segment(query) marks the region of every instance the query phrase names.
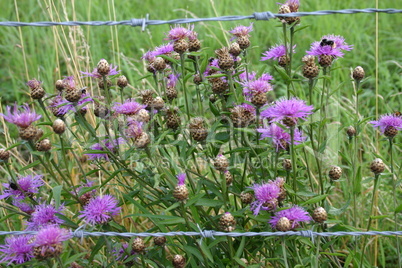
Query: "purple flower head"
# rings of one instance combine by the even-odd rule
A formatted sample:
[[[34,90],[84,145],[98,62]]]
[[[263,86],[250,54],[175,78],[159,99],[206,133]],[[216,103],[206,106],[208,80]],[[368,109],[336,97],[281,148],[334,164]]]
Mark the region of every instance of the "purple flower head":
[[[135,138],[139,138],[142,135],[143,131],[143,122],[140,122],[129,118],[127,124],[128,126],[125,132],[127,136],[127,137],[137,139]]]
[[[62,242],[67,240],[72,237],[71,233],[66,229],[63,229],[56,225],[48,225],[37,232],[34,243],[34,247],[41,250],[40,255],[45,256],[47,252],[56,252],[60,251],[60,246]]]
[[[264,52],[263,55],[264,57],[261,58],[261,61],[264,61],[270,59],[274,59],[278,61],[280,57],[285,56],[286,54],[286,47],[283,45],[278,45],[271,47],[269,50]],[[292,53],[295,53],[296,44],[295,46],[294,44],[292,51]]]
[[[245,110],[244,111],[253,115],[256,115],[256,111],[255,107],[252,106],[252,105],[245,103],[244,103],[240,105],[237,105]]]
[[[218,74],[222,72],[218,71],[219,70],[220,70],[218,62],[219,62],[218,59],[214,59],[210,60],[207,66],[205,72],[204,70],[203,76],[208,76],[214,74]]]
[[[167,77],[167,82],[166,84],[167,88],[175,88],[177,84],[178,79],[180,75],[181,74],[174,75],[176,74],[169,74]]]
[[[324,43],[323,41],[316,41],[312,43],[309,51],[306,51],[307,54],[315,56],[318,56],[318,58],[323,55],[329,55],[335,57],[333,58],[342,57],[344,56],[343,50],[348,51],[352,50],[353,49],[353,45],[349,45],[345,43],[345,39],[341,36],[329,35],[325,35],[327,36],[323,36],[321,40],[325,39],[329,41],[332,41],[334,43],[332,45]]]
[[[30,242],[33,236],[22,235],[17,236],[13,236],[5,238],[5,244],[0,246],[1,257],[0,258],[0,263],[8,262],[7,266],[8,265],[15,264],[21,264],[29,261],[34,257],[33,252],[33,244]]]
[[[124,144],[125,140],[122,138],[118,138],[112,140],[108,139],[104,139],[104,140],[91,146],[91,150],[94,150],[105,151],[105,153],[92,153],[86,154],[89,158],[91,160],[104,160],[109,161],[108,153],[109,151],[113,153],[114,153],[120,144]]]
[[[249,34],[252,30],[253,32],[253,23],[250,23],[250,26],[243,26],[241,25],[234,28],[233,30],[229,31],[231,33],[235,36],[233,37],[249,36]]]
[[[177,175],[178,183],[177,185],[183,185],[185,184],[186,174],[184,173],[179,174]]]
[[[153,62],[154,61],[156,56],[155,55],[155,51],[148,51],[140,58],[144,59],[149,62]]]
[[[121,114],[128,115],[132,115],[136,114],[139,110],[143,109],[148,105],[143,105],[136,102],[131,99],[127,99],[123,104],[119,103],[115,103],[113,107],[112,108],[116,113]]]
[[[255,94],[261,93],[265,93],[272,90],[272,87],[270,83],[266,80],[267,76],[263,77],[261,77],[257,79],[243,82],[239,83],[243,86],[243,93],[246,97],[250,97],[254,95]]]
[[[297,228],[300,226],[299,222],[308,222],[312,219],[311,218],[307,212],[302,208],[298,206],[292,206],[294,207],[284,210],[279,211],[268,221],[271,225],[272,229],[276,229],[276,226],[280,218],[285,217],[291,222],[292,229]]]
[[[75,110],[74,107],[73,103],[68,101],[65,99],[60,95],[54,97],[50,105],[48,106],[51,108],[53,108],[52,111],[55,116],[59,117],[63,117],[68,112],[72,110]]]
[[[40,119],[42,116],[37,114],[33,111],[31,111],[30,107],[26,104],[23,105],[19,107],[18,107],[16,103],[13,108],[13,111],[11,111],[12,107],[11,106],[7,106],[7,115],[0,113],[0,114],[5,120],[22,128],[26,128],[32,124],[34,122]],[[19,108],[23,108],[20,111]]]
[[[153,56],[155,57],[161,55],[167,55],[173,52],[174,50],[173,44],[169,43],[170,44],[163,45],[156,48],[153,52]]]
[[[43,179],[42,181],[43,175],[29,175],[27,176],[18,178],[16,185],[12,185],[11,183],[4,183],[3,185],[5,189],[3,195],[0,196],[0,200],[6,198],[10,196],[21,199],[25,197],[24,196],[28,195],[32,195],[38,193],[38,188],[44,184]]]
[[[382,133],[384,134],[384,132],[387,128],[392,127],[396,129],[397,130],[402,130],[402,118],[401,116],[385,114],[386,115],[381,115],[379,120],[377,121],[370,121],[369,124],[370,122],[373,126],[374,127],[379,127]]]
[[[36,89],[40,87],[42,83],[42,82],[35,79],[31,79],[33,80],[29,80],[26,84],[27,85],[33,90],[34,89]]]
[[[198,37],[198,33],[192,30],[191,30],[188,35],[188,39],[191,40],[196,40]]]
[[[63,84],[65,88],[68,88],[75,89],[76,86],[75,81],[73,76],[67,76],[69,77],[65,77],[63,80]]]
[[[116,261],[120,261],[123,262],[131,256],[136,254],[138,253],[131,249],[131,252],[129,252],[129,244],[126,242],[121,243],[121,248],[113,248],[113,251],[115,258]]]
[[[299,0],[287,0],[284,4],[278,3],[277,4],[281,5],[285,5],[289,6],[291,12],[297,12],[299,8],[300,5]]]
[[[113,217],[119,213],[121,209],[118,205],[118,201],[113,196],[109,195],[105,195],[103,196],[99,196],[94,198],[90,200],[88,204],[85,206],[83,211],[79,212],[83,214],[77,217],[82,218],[88,223],[93,225],[98,224],[104,224],[110,221]]]
[[[290,118],[296,122],[298,118],[305,119],[308,115],[312,114],[313,106],[306,105],[305,101],[295,98],[289,99],[289,100],[282,98],[274,103],[274,104],[270,106],[265,110],[261,112],[261,116],[269,119],[273,122],[277,122],[282,120],[286,118]]]
[[[97,68],[94,68],[92,72],[84,72],[80,71],[84,76],[82,77],[91,77],[99,79],[101,79],[103,76],[100,74],[99,73]],[[105,76],[111,76],[116,75],[120,73],[120,69],[118,72],[117,70],[118,66],[114,66],[113,64],[110,64],[110,69],[107,75]]]
[[[254,191],[256,201],[252,202],[250,207],[254,214],[254,215],[258,215],[260,210],[274,210],[276,207],[277,203],[277,199],[280,193],[280,188],[277,184],[272,181],[269,181],[269,182],[261,184],[255,184],[251,187]]]
[[[24,202],[25,200],[21,198],[17,198],[12,201],[12,204],[17,207],[23,212],[27,213],[28,214],[32,214],[34,211],[33,207],[28,203]]]
[[[286,150],[287,148],[287,144],[291,144],[291,138],[290,134],[286,132],[280,127],[275,124],[270,124],[270,125],[264,128],[260,128],[256,130],[261,134],[260,140],[261,139],[268,138],[272,138],[272,142],[276,149],[277,152],[281,149]],[[300,132],[297,128],[294,131],[294,143],[295,145],[305,141],[306,137],[302,136],[301,130]]]
[[[45,204],[40,204],[35,206],[34,212],[32,213],[31,217],[27,223],[27,230],[38,230],[48,225],[59,225],[65,222],[61,219],[56,216],[56,214],[62,214],[63,206],[60,206],[57,210],[54,206]]]
[[[171,27],[171,29],[167,35],[167,40],[175,41],[180,40],[185,38],[190,34],[191,30],[189,28],[179,27],[181,26],[177,26],[175,27]]]

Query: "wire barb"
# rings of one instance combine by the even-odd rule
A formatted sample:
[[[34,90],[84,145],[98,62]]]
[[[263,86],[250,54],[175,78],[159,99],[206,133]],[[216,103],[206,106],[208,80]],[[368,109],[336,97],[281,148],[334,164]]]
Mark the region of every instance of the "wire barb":
[[[278,17],[292,17],[313,16],[322,15],[345,14],[368,13],[384,13],[391,14],[402,13],[402,10],[398,9],[383,9],[368,8],[364,9],[355,9],[333,10],[325,10],[309,12],[299,12],[283,14],[275,14],[269,11],[263,12],[255,12],[251,15],[244,15],[203,18],[186,18],[170,20],[149,20],[149,14],[147,14],[145,18],[120,21],[77,21],[55,22],[50,21],[34,22],[24,22],[8,21],[0,22],[0,26],[12,27],[33,26],[37,27],[56,26],[104,26],[127,25],[134,27],[139,26],[143,32],[148,25],[178,24],[194,23],[204,21],[230,21],[251,19],[258,20],[267,20]]]

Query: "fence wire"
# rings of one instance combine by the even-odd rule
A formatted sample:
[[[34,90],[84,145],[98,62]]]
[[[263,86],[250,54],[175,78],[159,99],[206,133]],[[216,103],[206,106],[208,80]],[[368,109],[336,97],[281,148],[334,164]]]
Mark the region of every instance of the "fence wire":
[[[193,23],[205,21],[233,21],[250,19],[251,20],[268,20],[281,17],[292,17],[315,16],[341,14],[374,13],[382,13],[391,14],[402,13],[401,9],[383,9],[368,8],[364,9],[327,10],[308,12],[299,12],[284,14],[277,14],[269,11],[265,12],[256,12],[251,15],[238,15],[203,18],[185,18],[170,20],[149,20],[149,14],[144,18],[138,19],[134,18],[129,20],[117,21],[76,21],[54,22],[50,21],[34,22],[24,22],[8,21],[0,22],[0,26],[13,27],[32,26],[36,27],[59,26],[108,26],[125,25],[135,27],[141,27],[143,31],[148,25],[179,24]],[[308,237],[314,240],[314,237],[347,236],[364,236],[362,235],[374,236],[378,235],[383,236],[402,236],[402,231],[377,231],[355,232],[317,232],[309,230],[280,232],[222,232],[211,230],[201,230],[198,232],[169,232],[165,233],[159,232],[155,233],[141,232],[143,233],[117,232],[92,232],[84,231],[81,227],[71,232],[72,237],[84,238],[90,236],[98,237],[102,236],[113,237],[151,237],[174,236],[198,236],[202,238],[212,238],[225,236],[230,237],[250,237],[257,236],[270,237],[295,236]],[[0,231],[0,235],[35,235],[38,231]]]
[[[341,14],[374,13],[382,13],[391,14],[402,13],[402,10],[398,9],[383,9],[368,8],[364,9],[354,9],[332,10],[327,10],[308,12],[299,12],[283,14],[277,14],[269,11],[263,12],[256,12],[251,15],[240,15],[226,16],[203,18],[185,18],[170,20],[149,20],[149,14],[144,18],[139,19],[135,18],[129,20],[117,21],[74,21],[54,22],[50,21],[34,22],[24,22],[8,21],[0,22],[0,26],[16,27],[27,26],[45,27],[48,26],[107,26],[126,25],[134,27],[141,27],[143,31],[147,26],[151,25],[174,24],[179,24],[194,23],[204,21],[233,21],[250,19],[253,20],[268,20],[281,17],[292,17],[315,16]]]

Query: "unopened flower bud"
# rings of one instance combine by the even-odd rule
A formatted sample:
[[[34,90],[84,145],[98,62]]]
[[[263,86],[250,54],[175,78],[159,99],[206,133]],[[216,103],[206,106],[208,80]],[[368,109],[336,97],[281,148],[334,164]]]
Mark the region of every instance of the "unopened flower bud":
[[[110,68],[109,64],[105,59],[101,59],[98,64],[97,66],[97,70],[100,75],[104,76],[108,75],[109,71],[110,73]]]
[[[370,168],[372,172],[376,175],[382,173],[385,169],[385,165],[381,159],[379,158],[375,158],[371,163]]]
[[[63,120],[59,119],[56,119],[54,122],[52,127],[54,132],[57,134],[63,134],[65,132],[66,128],[66,126]]]

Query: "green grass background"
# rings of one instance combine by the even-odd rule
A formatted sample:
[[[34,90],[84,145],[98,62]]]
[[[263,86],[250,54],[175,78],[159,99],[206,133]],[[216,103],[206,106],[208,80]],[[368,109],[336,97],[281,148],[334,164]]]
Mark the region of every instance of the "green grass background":
[[[0,53],[1,57],[0,70],[0,89],[3,102],[16,100],[20,103],[28,99],[25,83],[27,79],[37,78],[43,81],[48,91],[56,80],[65,75],[71,75],[72,70],[68,68],[69,63],[77,59],[86,61],[85,69],[92,69],[100,58],[106,58],[109,62],[117,63],[134,86],[143,73],[139,73],[137,67],[142,65],[140,58],[143,52],[163,43],[164,35],[169,29],[170,25],[150,26],[143,33],[139,27],[121,26],[114,27],[104,26],[95,27],[87,26],[81,27],[80,33],[69,31],[69,27],[24,27],[20,28],[12,27],[0,27]],[[62,1],[43,0],[31,1],[8,1],[1,2],[0,21],[18,21],[17,9],[20,21],[30,22],[51,20],[51,14],[58,21],[73,20],[89,21],[94,20],[125,20],[133,18],[141,18],[149,13],[151,19],[167,20],[186,17],[205,17],[231,15],[249,15],[255,12],[269,11],[277,12],[278,6],[274,0],[270,1],[120,1],[107,0],[67,1],[64,6]],[[295,59],[300,59],[313,41],[318,40],[325,34],[333,34],[345,36],[347,43],[355,45],[354,50],[346,55],[339,67],[347,69],[359,65],[363,66],[369,79],[364,86],[367,90],[361,98],[368,100],[367,104],[373,105],[372,98],[375,85],[375,14],[355,14],[349,15],[310,16],[302,18],[302,25],[310,25],[307,29],[296,34],[297,54]],[[379,59],[379,93],[387,102],[395,100],[402,101],[395,95],[390,96],[388,92],[400,92],[402,87],[401,74],[402,57],[400,28],[402,24],[402,14],[379,14]],[[257,68],[264,63],[259,61],[262,52],[271,46],[282,41],[282,28],[276,19],[269,21],[254,21],[254,31],[251,39],[253,48],[250,54],[252,63]],[[195,23],[195,29],[203,43],[203,47],[209,49],[212,57],[214,50],[227,43],[229,36],[226,31],[240,24],[247,25],[253,20],[242,21]],[[376,6],[375,1],[301,1],[300,11],[355,8],[362,9]],[[59,34],[65,33],[64,43],[74,43],[77,48],[66,53],[67,57],[61,57],[60,51],[55,44],[55,32]],[[402,8],[402,2],[398,0],[388,0],[378,2],[379,8]],[[348,79],[349,71],[339,72],[340,79],[344,81]],[[342,92],[348,96],[350,91],[347,86]],[[26,67],[24,63],[23,49],[25,53]]]

